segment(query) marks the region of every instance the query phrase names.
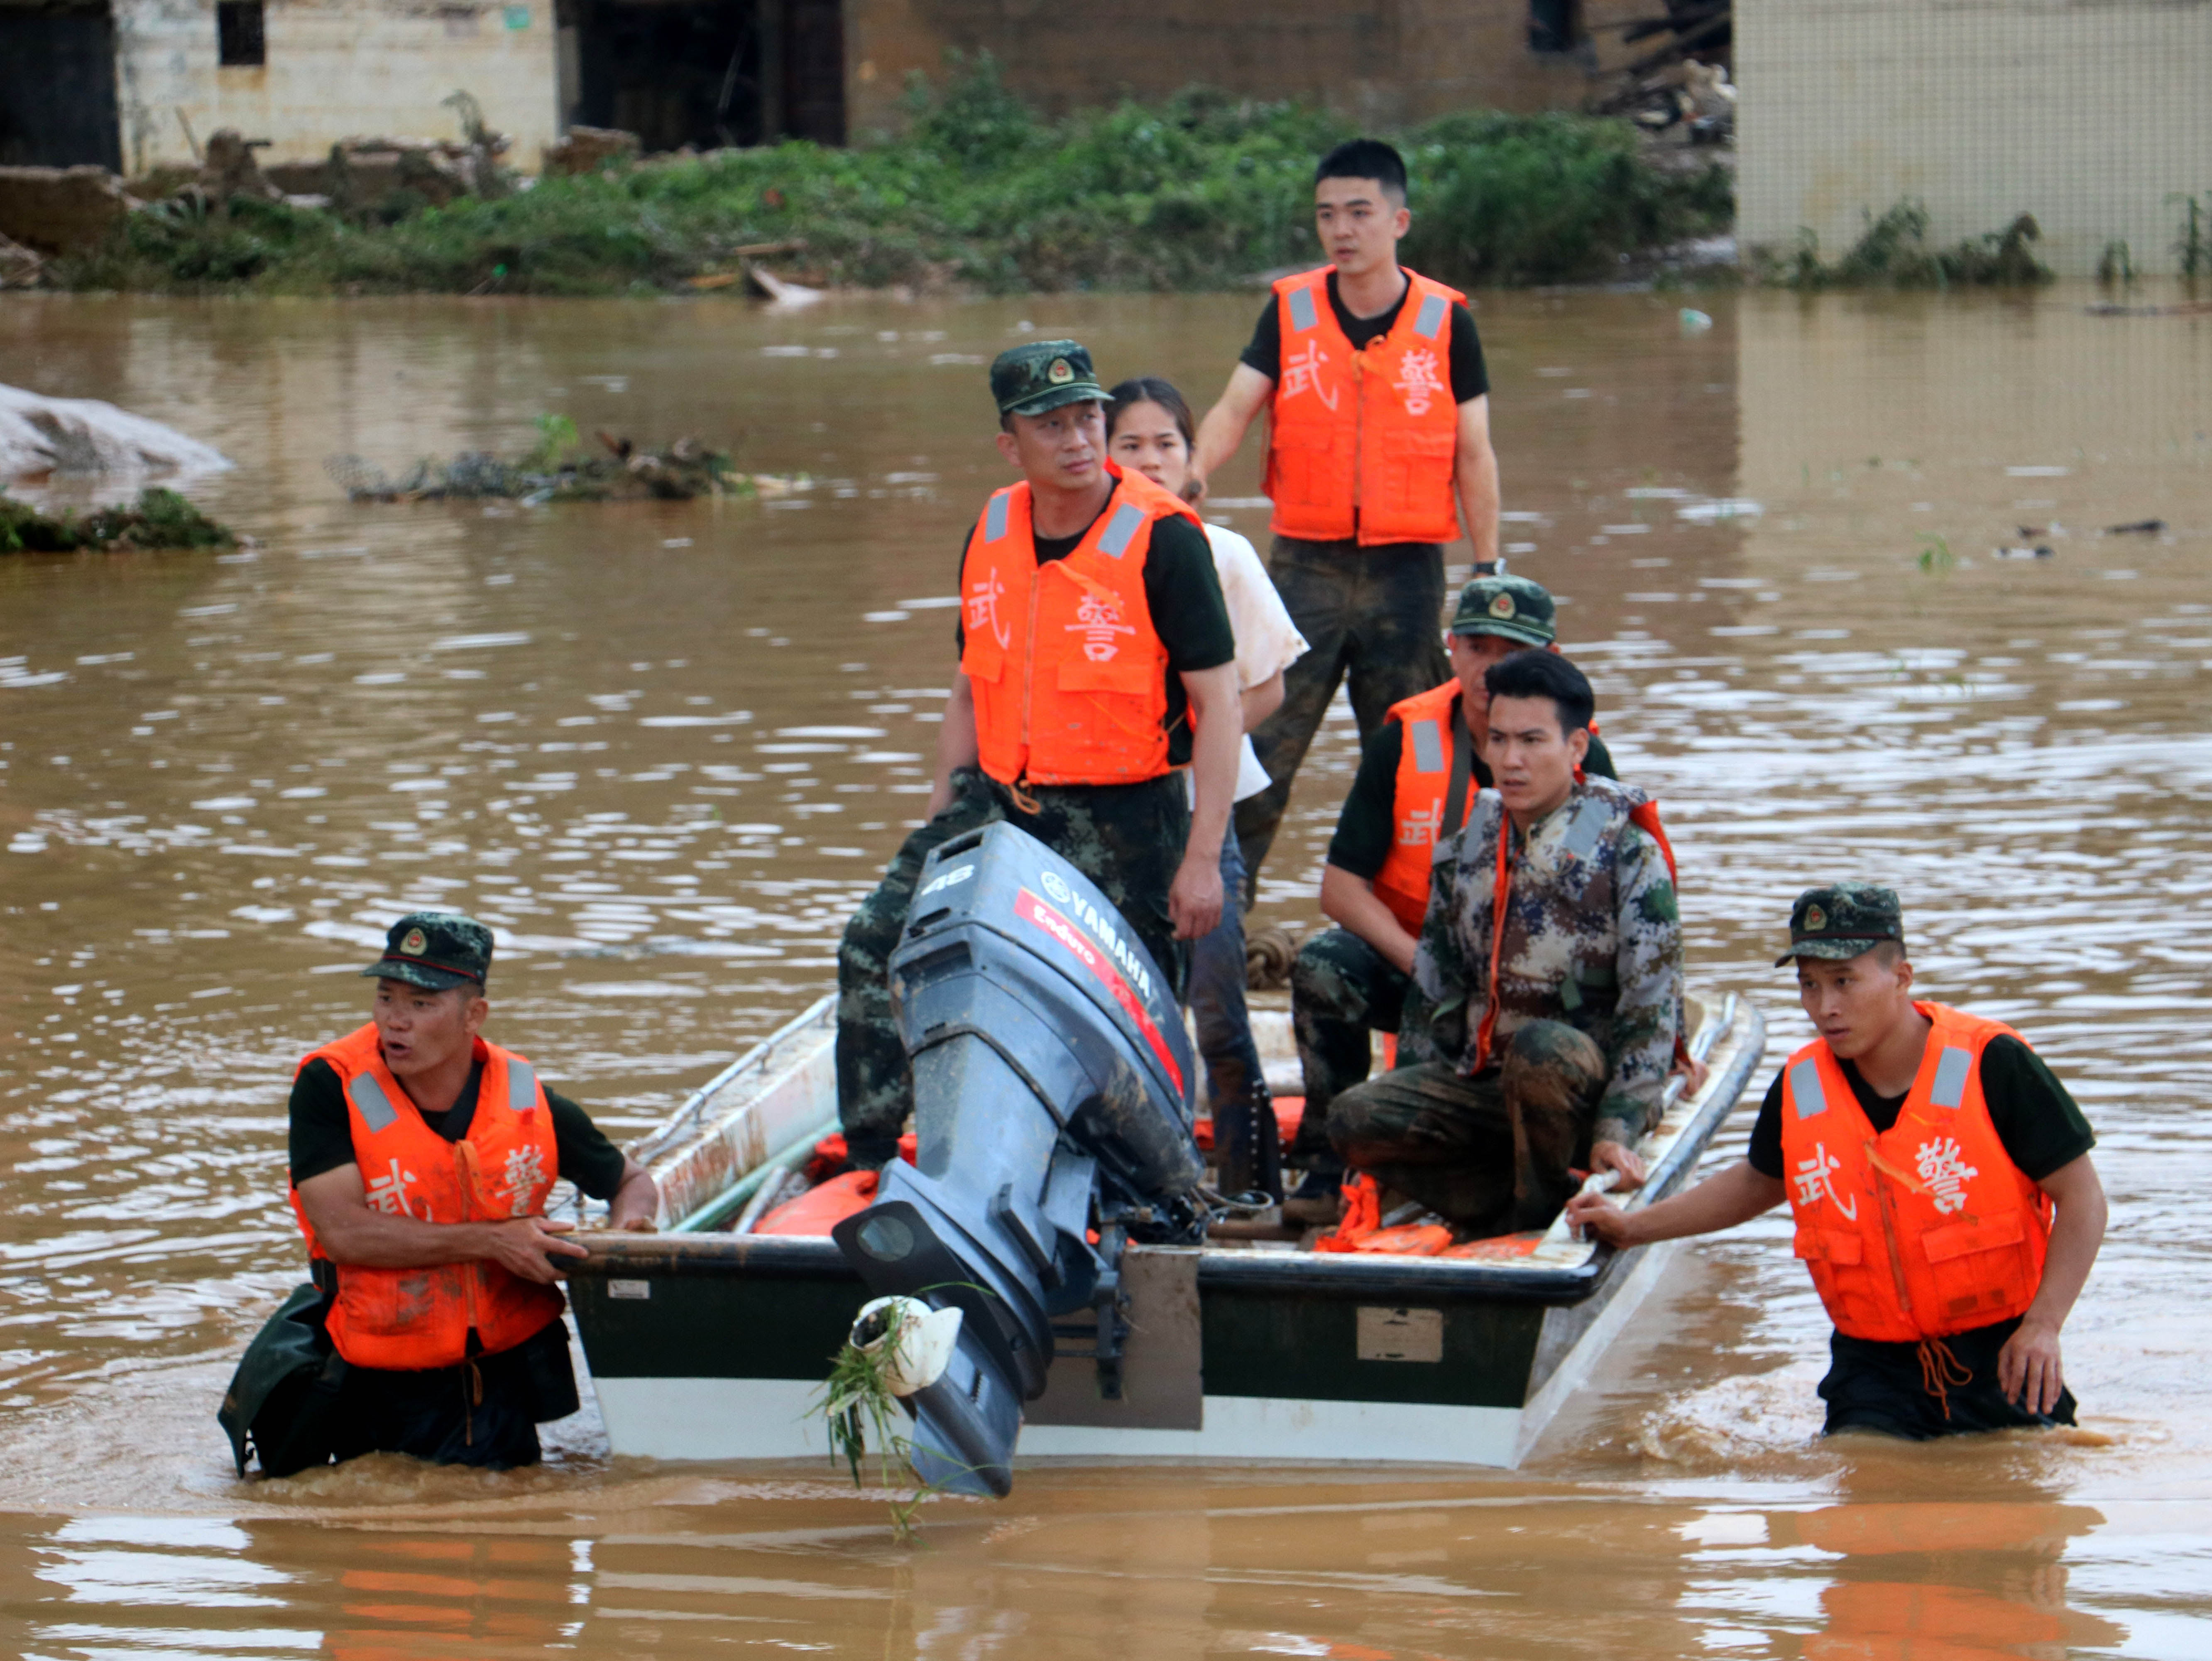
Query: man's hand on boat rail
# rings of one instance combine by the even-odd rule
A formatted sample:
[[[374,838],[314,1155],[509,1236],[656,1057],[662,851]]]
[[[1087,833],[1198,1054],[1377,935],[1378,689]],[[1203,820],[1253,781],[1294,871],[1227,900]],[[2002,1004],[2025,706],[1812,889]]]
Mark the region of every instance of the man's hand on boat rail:
[[[1712,1232],[1742,1223],[1783,1202],[1787,1196],[1784,1183],[1758,1172],[1747,1159],[1741,1159],[1690,1190],[1633,1212],[1625,1212],[1600,1194],[1579,1194],[1570,1199],[1564,1213],[1569,1223],[1612,1246],[1620,1248]]]
[[[634,1159],[626,1159],[621,1184],[611,1201],[606,1226],[612,1230],[639,1232],[656,1232],[655,1217],[659,1205],[657,1187],[649,1172]]]
[[[457,1228],[481,1228],[489,1237],[479,1256],[499,1264],[520,1278],[542,1284],[552,1284],[566,1277],[556,1258],[580,1258],[590,1255],[580,1244],[560,1238],[573,1230],[573,1224],[532,1216],[487,1224],[452,1226]]]
[[[1619,1175],[1618,1189],[1628,1190],[1640,1187],[1647,1178],[1647,1170],[1643,1160],[1632,1149],[1617,1141],[1601,1141],[1594,1144],[1591,1152],[1592,1168],[1595,1171],[1610,1171]]]

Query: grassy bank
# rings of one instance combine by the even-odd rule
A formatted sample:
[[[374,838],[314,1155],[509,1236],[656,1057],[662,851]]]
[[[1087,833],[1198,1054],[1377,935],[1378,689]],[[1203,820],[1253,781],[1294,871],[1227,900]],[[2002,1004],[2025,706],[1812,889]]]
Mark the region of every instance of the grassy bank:
[[[210,212],[173,202],[134,216],[108,246],[56,268],[70,288],[168,291],[529,293],[568,295],[671,291],[727,267],[747,245],[805,241],[776,268],[816,283],[1055,290],[1087,287],[1166,290],[1223,288],[1249,274],[1314,259],[1310,176],[1316,155],[1353,130],[1337,118],[1291,104],[1252,105],[1196,89],[1161,103],[1043,120],[1007,92],[986,59],[935,97],[917,92],[907,135],[836,150],[803,143],[658,161],[620,173],[544,180],[526,193],[410,211],[401,200],[366,222],[240,198]],[[1405,252],[1409,264],[1456,283],[1527,284],[1600,279],[1674,242],[1726,227],[1732,205],[1728,179],[1717,167],[1687,174],[1653,167],[1626,122],[1471,113],[1397,135],[1414,172],[1415,228]]]

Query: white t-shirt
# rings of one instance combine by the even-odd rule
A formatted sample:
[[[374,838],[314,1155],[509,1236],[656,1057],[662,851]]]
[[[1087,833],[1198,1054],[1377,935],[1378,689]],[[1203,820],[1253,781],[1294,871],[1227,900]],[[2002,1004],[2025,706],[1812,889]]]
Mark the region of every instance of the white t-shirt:
[[[1235,664],[1240,693],[1272,678],[1307,651],[1310,646],[1294,625],[1251,541],[1222,525],[1208,523],[1206,527],[1236,645]],[[1247,733],[1243,739],[1235,800],[1242,800],[1267,788],[1270,781]]]

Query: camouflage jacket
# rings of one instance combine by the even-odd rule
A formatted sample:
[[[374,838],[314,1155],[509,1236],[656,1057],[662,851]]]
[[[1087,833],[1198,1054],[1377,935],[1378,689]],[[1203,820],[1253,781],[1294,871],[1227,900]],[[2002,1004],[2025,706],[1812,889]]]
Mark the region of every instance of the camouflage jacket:
[[[1563,1021],[1589,1035],[1603,1050],[1612,1074],[1598,1111],[1597,1139],[1632,1142],[1656,1125],[1682,1013],[1682,950],[1676,894],[1660,849],[1628,817],[1647,795],[1633,788],[1593,776],[1574,785],[1565,802],[1522,837],[1494,790],[1482,790],[1462,835],[1439,842],[1413,974],[1420,991],[1435,1006],[1431,1022],[1437,1055],[1472,1071],[1476,1032],[1493,992],[1488,984],[1500,825],[1508,836],[1511,892],[1499,961],[1493,1056],[1516,1028],[1539,1019]]]

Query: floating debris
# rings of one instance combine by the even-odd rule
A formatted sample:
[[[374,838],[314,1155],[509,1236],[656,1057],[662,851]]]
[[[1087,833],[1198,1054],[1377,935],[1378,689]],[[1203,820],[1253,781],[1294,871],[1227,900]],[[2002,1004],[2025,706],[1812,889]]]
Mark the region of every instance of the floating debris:
[[[659,452],[638,450],[629,440],[601,430],[595,435],[607,454],[575,457],[576,429],[565,417],[540,417],[541,443],[527,455],[508,461],[486,452],[465,452],[446,460],[425,459],[397,478],[353,453],[333,456],[325,463],[326,472],[352,501],[391,502],[450,500],[509,499],[533,506],[558,502],[653,498],[685,501],[701,496],[779,495],[805,487],[803,481],[746,474],[735,469],[730,456],[685,436]]]
[[[2142,520],[2106,526],[2104,533],[2107,535],[2156,535],[2166,529],[2166,522],[2158,517]]]
[[[134,507],[103,507],[81,515],[70,512],[52,514],[0,494],[0,552],[67,552],[99,550],[141,551],[232,548],[239,540],[228,528],[208,518],[187,499],[170,490],[153,488],[143,490]]]
[[[2048,545],[2030,546],[2001,546],[1993,550],[1993,556],[1998,559],[2018,560],[2032,560],[2048,559],[2055,557],[2053,549]]]

